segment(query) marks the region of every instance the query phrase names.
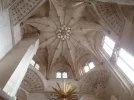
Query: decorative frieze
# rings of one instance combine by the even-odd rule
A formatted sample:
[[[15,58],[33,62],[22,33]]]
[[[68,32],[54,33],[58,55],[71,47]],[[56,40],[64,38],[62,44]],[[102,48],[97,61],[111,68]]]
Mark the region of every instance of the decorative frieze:
[[[42,0],[20,0],[14,4],[10,9],[11,14],[13,23],[14,25],[18,23],[19,22],[33,10]]]
[[[98,11],[102,18],[106,23],[114,32],[120,36],[122,33],[124,29],[125,23],[125,19],[119,8],[117,4],[111,3],[96,3],[95,5]]]
[[[44,92],[44,84],[40,77],[39,77],[37,73],[30,69],[27,71],[27,73],[21,85],[21,87],[27,91],[27,92],[32,93],[39,93],[37,92],[41,93],[39,92]]]

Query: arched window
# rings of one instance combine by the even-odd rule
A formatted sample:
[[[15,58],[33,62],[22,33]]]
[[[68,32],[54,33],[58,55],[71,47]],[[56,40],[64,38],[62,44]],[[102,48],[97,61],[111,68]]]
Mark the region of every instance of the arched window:
[[[89,69],[93,69],[95,66],[93,62],[91,62],[87,64],[86,65],[84,68],[85,73],[86,73],[91,70]]]
[[[92,70],[95,66],[93,62],[89,63],[90,70],[91,68]]]
[[[57,72],[56,74],[56,78],[61,78],[61,74],[62,76],[61,72]]]
[[[103,43],[103,48],[107,54],[111,57],[114,49],[115,43],[113,40],[106,36],[105,37]]]
[[[35,65],[35,61],[33,59],[30,64],[33,66]]]
[[[57,72],[56,74],[56,78],[68,78],[67,72]]]
[[[38,70],[40,69],[39,63],[38,65],[33,59],[30,64]]]
[[[113,66],[114,64],[117,68],[116,74],[117,72],[118,74],[116,75],[120,75],[119,76],[123,82],[124,84],[124,81],[130,91],[130,92],[134,92],[131,89],[131,88],[130,84],[134,84],[134,65],[133,67],[134,56],[130,54],[129,53],[129,52],[124,49],[126,48],[121,48],[121,46],[117,43],[113,41],[113,40],[106,36],[105,36],[104,40],[102,42],[102,47],[106,53],[103,54],[106,54],[107,53],[110,57],[112,60],[108,62],[111,63],[111,68],[112,66],[114,70],[114,66]],[[113,59],[115,62],[111,62]],[[105,55],[104,57],[107,59],[107,58]],[[115,64],[116,63],[116,66]],[[127,79],[129,80],[126,80]]]
[[[62,78],[67,78],[67,72],[63,72],[62,74]]]
[[[90,71],[89,66],[86,65],[84,68],[85,73],[89,71],[89,69]]]
[[[121,48],[120,53],[119,51],[119,56],[116,63],[117,63],[117,64],[124,73],[128,76],[130,80],[134,83],[134,76],[133,78],[134,74],[134,66],[133,65],[134,57],[128,53],[128,52]]]
[[[36,63],[35,67],[38,71],[40,68],[39,64]]]

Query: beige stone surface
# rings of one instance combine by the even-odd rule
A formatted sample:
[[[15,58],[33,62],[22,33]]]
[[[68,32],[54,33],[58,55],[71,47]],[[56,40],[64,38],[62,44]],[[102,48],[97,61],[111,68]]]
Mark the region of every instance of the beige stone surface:
[[[36,40],[37,39],[26,39],[22,41],[13,48],[8,55],[3,58],[0,63],[0,69],[1,67],[0,74],[0,82],[1,80],[0,84],[0,87],[3,88],[8,80],[9,80],[10,76],[12,75],[19,63],[26,52],[30,45],[34,43]]]
[[[32,69],[29,69],[25,77],[21,86],[23,91],[19,91],[18,94],[19,100],[22,100],[23,97],[29,100],[44,100],[44,98],[48,99],[45,93],[46,91],[48,92],[52,91],[51,86],[56,86],[55,83],[57,81],[62,84],[63,79],[56,79],[56,73],[59,71],[68,73],[68,78],[67,80],[77,87],[77,91],[82,96],[80,100],[90,100],[91,98],[94,100],[134,100],[134,95],[133,84],[129,81],[119,69],[115,62],[116,58],[112,57],[112,58],[107,57],[104,52],[102,48],[102,40],[104,35],[108,36],[116,42],[117,46],[123,48],[127,51],[134,56],[134,33],[133,35],[134,27],[134,0],[47,0],[15,0],[2,0],[1,6],[1,10],[9,8],[10,12],[10,17],[7,11],[0,12],[0,46],[0,59],[2,59],[0,62],[0,88],[3,88],[11,74],[15,70],[18,63],[22,57],[28,46],[34,42],[37,37],[40,41],[40,45],[37,53],[33,59],[40,67],[39,71],[32,66]],[[88,73],[85,74],[83,67],[90,62],[94,62],[96,71],[92,70]],[[25,92],[29,94],[25,95]],[[22,39],[21,43],[19,41]]]

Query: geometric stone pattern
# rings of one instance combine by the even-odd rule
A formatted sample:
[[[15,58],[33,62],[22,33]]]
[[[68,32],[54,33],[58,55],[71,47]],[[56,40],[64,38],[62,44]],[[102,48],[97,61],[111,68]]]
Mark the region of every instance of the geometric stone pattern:
[[[120,36],[123,31],[125,24],[125,19],[119,8],[117,4],[107,3],[97,3],[95,4],[98,11],[103,19],[107,24],[114,32]]]
[[[56,30],[57,38],[58,38],[64,41],[65,39],[69,39],[71,34],[71,28],[65,25],[64,25],[60,27],[59,27],[57,31]]]
[[[35,93],[36,92],[37,93],[44,92],[44,86],[43,82],[39,76],[38,77],[37,73],[30,69],[28,69],[27,73],[21,85],[21,88],[25,89],[27,92],[31,93]]]
[[[16,0],[3,0],[2,3],[2,8],[5,9],[12,5]]]
[[[20,1],[16,1],[18,2],[14,4],[12,8],[10,8],[11,16],[12,16],[12,20],[14,25],[20,21],[21,20],[35,8],[42,0],[18,0]]]
[[[89,72],[81,79],[80,84],[80,90],[81,94],[87,94],[94,95],[98,93],[104,89],[106,88],[108,81],[109,77],[107,76],[109,76],[106,70],[105,70],[99,69],[101,70],[92,70]]]

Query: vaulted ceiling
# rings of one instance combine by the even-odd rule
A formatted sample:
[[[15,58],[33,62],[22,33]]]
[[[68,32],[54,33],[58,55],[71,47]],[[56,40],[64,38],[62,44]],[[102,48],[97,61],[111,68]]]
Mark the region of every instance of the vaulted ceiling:
[[[90,2],[114,2],[120,4],[133,5],[134,3],[134,1],[132,0],[126,0],[128,1],[124,0],[115,0],[117,1],[113,0],[85,0],[83,1]],[[1,0],[2,6],[2,8],[7,8],[11,6],[13,4],[14,4],[15,1],[18,1],[16,0]],[[76,0],[79,1],[80,1],[80,0]],[[84,0],[81,0],[82,1]]]
[[[101,43],[102,38],[104,33],[105,34],[113,36],[113,33],[118,40],[122,35],[126,23],[126,19],[133,22],[134,17],[133,6],[123,5],[119,5],[115,3],[103,3],[108,2],[113,0],[106,1],[108,0],[2,0],[1,4],[3,9],[9,8],[12,24],[14,26],[20,23],[22,30],[24,38],[38,38],[40,41],[40,46],[38,51],[34,59],[43,69],[44,73],[50,74],[52,75],[47,76],[54,76],[50,73],[52,73],[55,68],[58,64],[62,62],[62,66],[68,66],[71,71],[74,77],[77,76],[79,62],[84,63],[79,60],[83,58],[87,61],[86,58],[94,59],[98,60],[98,64],[102,62],[98,48]],[[119,1],[121,0],[116,0],[117,3],[124,4],[131,4],[125,0]],[[91,57],[83,57],[87,55]]]
[[[49,0],[49,2],[45,2],[48,8],[42,11],[46,12],[45,16],[40,17],[40,14],[39,17],[36,13],[23,23],[25,25],[27,25],[25,27],[29,25],[38,30],[39,30],[39,36],[37,36],[40,40],[40,48],[38,52],[37,51],[37,56],[43,56],[43,52],[47,56],[43,58],[48,60],[45,61],[47,61],[46,65],[49,71],[54,66],[60,57],[64,58],[61,60],[66,60],[67,62],[70,66],[72,70],[76,70],[75,69],[77,63],[77,59],[84,54],[90,54],[95,56],[93,57],[98,57],[98,55],[95,47],[97,38],[96,38],[98,34],[100,34],[105,31],[107,31],[96,21],[100,19],[95,19],[91,13],[89,12],[92,7],[92,5],[86,2],[84,2],[73,0],[66,0],[68,1],[62,0]],[[30,34],[24,33],[25,34],[23,35],[28,37],[32,35],[35,36],[34,34]],[[35,57],[38,62],[42,61],[40,60],[42,59],[37,59],[37,57]]]
[[[39,64],[41,71],[47,79],[55,78],[56,77],[52,74],[56,74],[56,71],[61,70],[65,71],[66,70],[70,70],[69,74],[71,78],[79,78],[79,69],[84,66],[87,61],[89,62],[93,61],[97,67],[101,67],[100,69],[94,70],[85,75],[82,80],[83,84],[80,86],[80,90],[83,94],[87,93],[96,94],[98,89],[102,90],[106,88],[108,80],[108,76],[106,71],[102,67],[103,65],[101,56],[99,51],[102,40],[104,34],[110,35],[112,36],[113,34],[119,38],[121,37],[126,23],[126,19],[133,22],[134,17],[133,8],[132,6],[118,5],[114,3],[90,2],[90,3],[85,0],[47,0],[40,4],[39,3],[44,0],[32,0],[34,1],[24,0],[25,1],[18,0],[20,1],[10,8],[13,24],[14,26],[21,22],[21,26],[24,38],[36,38],[40,40],[40,44],[37,53],[34,58],[35,62]],[[38,76],[33,70],[29,69],[25,78],[22,84],[22,88],[26,90],[31,93],[44,91],[44,87],[42,82]],[[34,12],[30,13],[31,10],[37,7],[37,8]],[[89,0],[90,1],[95,1],[93,0]],[[31,15],[27,17],[27,15]],[[128,11],[131,10],[131,12]]]

